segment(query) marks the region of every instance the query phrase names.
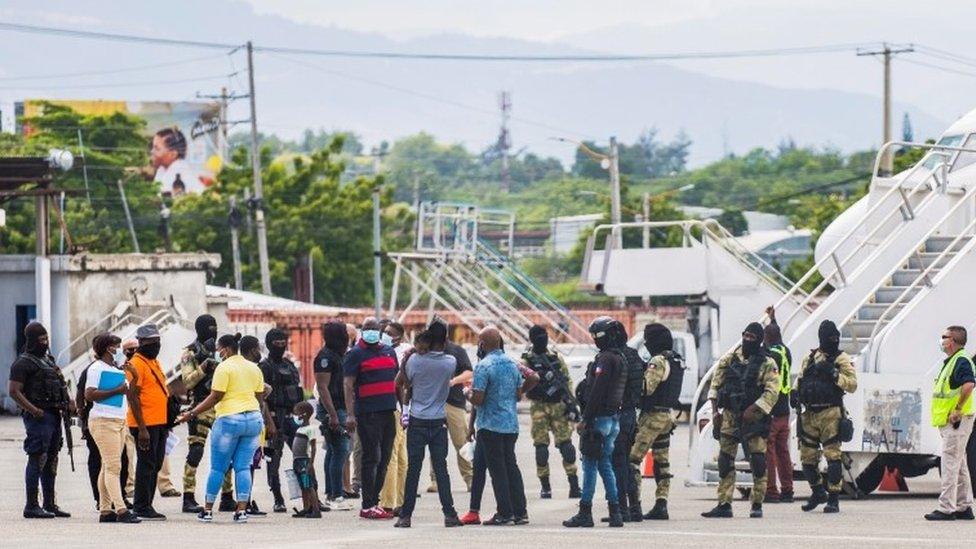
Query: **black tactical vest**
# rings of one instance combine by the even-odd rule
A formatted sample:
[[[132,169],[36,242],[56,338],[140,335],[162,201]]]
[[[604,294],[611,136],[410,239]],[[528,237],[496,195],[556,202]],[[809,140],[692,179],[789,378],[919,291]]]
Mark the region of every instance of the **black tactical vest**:
[[[672,351],[666,351],[661,355],[669,362],[669,376],[661,382],[651,394],[644,394],[641,398],[640,405],[641,411],[652,411],[663,408],[676,409],[681,408],[680,396],[685,369],[682,357]]]
[[[304,400],[304,392],[301,386],[300,375],[295,365],[290,361],[283,358],[275,363],[270,357],[262,361],[263,369],[271,373],[271,381],[272,391],[268,399],[269,407],[276,410],[286,410],[291,411],[295,404]]]
[[[624,391],[621,408],[624,409],[633,409],[637,407],[640,401],[643,390],[643,376],[647,365],[641,358],[637,350],[625,345],[620,350],[624,358],[625,368],[627,376],[627,380]]]
[[[29,361],[36,365],[39,370],[25,381],[23,393],[30,402],[39,408],[48,409],[63,408],[67,403],[67,386],[57,366],[48,357],[42,358],[26,353],[20,354],[20,359]]]
[[[739,360],[738,354],[733,355],[733,359],[726,369],[724,381],[718,392],[718,407],[737,413],[741,413],[750,405],[757,401],[764,389],[759,384],[759,375],[763,364],[767,357],[762,353],[757,353],[743,362]]]
[[[802,373],[798,381],[798,387],[797,396],[800,403],[814,409],[821,409],[833,406],[841,406],[843,402],[844,391],[838,386],[832,376],[827,375],[820,370],[830,368],[836,371],[837,367],[835,362],[836,356],[828,356],[821,362],[812,363],[814,353],[811,353],[811,363]]]
[[[529,349],[522,356],[529,368],[538,374],[539,382],[527,395],[530,400],[542,402],[561,402],[562,394],[565,381],[561,380],[562,374],[557,356],[550,352],[540,354],[533,352]]]

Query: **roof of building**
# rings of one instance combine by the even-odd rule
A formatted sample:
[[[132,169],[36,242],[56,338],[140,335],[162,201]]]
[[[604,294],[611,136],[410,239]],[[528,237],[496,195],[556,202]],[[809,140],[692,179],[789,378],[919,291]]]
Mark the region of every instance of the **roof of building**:
[[[265,295],[260,293],[233,289],[226,287],[206,285],[206,293],[208,298],[228,298],[228,309],[237,310],[296,311],[334,315],[336,314],[358,312],[360,309],[315,304],[302,302],[290,299]]]

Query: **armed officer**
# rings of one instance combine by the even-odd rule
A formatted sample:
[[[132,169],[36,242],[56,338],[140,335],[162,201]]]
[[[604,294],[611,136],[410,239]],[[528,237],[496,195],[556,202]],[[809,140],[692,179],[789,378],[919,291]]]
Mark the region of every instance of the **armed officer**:
[[[68,396],[67,384],[49,352],[49,336],[44,326],[38,322],[31,322],[24,329],[25,344],[23,352],[12,364],[9,377],[8,393],[19,406],[26,433],[23,448],[28,457],[25,475],[26,485],[26,503],[23,513],[24,518],[32,519],[39,518],[70,517],[69,513],[63,511],[55,504],[55,484],[58,462],[58,453],[62,445],[62,414],[72,411],[73,406]],[[38,483],[43,496],[43,507],[38,503]]]
[[[612,459],[623,522],[639,522],[643,519],[640,503],[640,477],[635,477],[631,470],[630,456],[637,431],[637,408],[643,388],[643,378],[646,364],[637,350],[627,345],[628,337],[625,327],[620,321],[614,319],[612,335],[614,348],[623,356],[627,379],[622,401],[619,419],[620,430],[615,441]],[[610,521],[607,517],[604,521]]]
[[[574,398],[568,369],[561,355],[549,345],[548,333],[543,326],[535,325],[529,329],[528,335],[531,345],[522,355],[523,363],[538,374],[540,381],[527,395],[531,402],[531,433],[535,449],[537,472],[541,485],[540,498],[551,499],[549,459],[549,433],[553,435],[556,448],[560,451],[570,486],[569,498],[580,498],[575,449],[572,442],[573,422],[579,421],[579,410]]]
[[[744,329],[740,346],[719,360],[712,378],[708,397],[713,413],[713,435],[719,442],[718,470],[720,477],[718,488],[718,506],[701,515],[706,518],[729,518],[733,516],[731,504],[735,486],[735,458],[740,444],[748,458],[753,479],[750,518],[763,517],[762,505],[767,485],[765,451],[770,421],[769,415],[778,398],[780,387],[780,377],[776,363],[762,351],[763,326],[753,321]]]
[[[856,371],[849,355],[839,350],[840,333],[833,321],[823,320],[818,329],[819,345],[804,360],[793,393],[802,409],[797,422],[797,435],[803,472],[812,489],[812,494],[807,503],[801,506],[802,510],[809,511],[826,502],[824,513],[839,513],[839,496],[842,486],[842,463],[841,442],[850,440],[853,429],[845,415],[843,407],[843,394],[855,391],[857,387]],[[822,486],[819,469],[821,453],[827,462],[827,492]]]
[[[274,497],[273,511],[278,513],[287,511],[281,488],[279,471],[284,444],[291,448],[297,427],[291,419],[294,405],[305,399],[299,373],[294,363],[285,356],[288,343],[288,333],[278,328],[273,328],[266,333],[265,342],[269,355],[258,364],[262,372],[265,383],[271,387],[271,392],[266,401],[275,425],[276,435],[267,442],[266,454],[268,458],[267,471],[268,483]]]
[[[195,407],[210,394],[214,369],[218,362],[215,357],[215,344],[217,333],[217,323],[215,318],[207,313],[199,316],[195,321],[196,339],[183,350],[179,366],[179,371],[189,399],[191,407]],[[197,469],[203,456],[205,444],[217,416],[213,408],[188,420],[188,448],[183,479],[183,497],[182,512],[187,513],[200,513],[203,509],[195,499],[195,489],[197,477]],[[227,471],[221,491],[219,510],[225,512],[234,511],[237,506],[232,493],[231,472]]]
[[[672,411],[680,408],[679,400],[684,372],[682,357],[673,351],[673,336],[667,327],[657,322],[644,326],[644,345],[651,357],[642,378],[642,395],[639,401],[640,413],[634,445],[629,457],[631,465],[633,481],[638,490],[636,496],[637,512],[640,512],[640,487],[641,479],[640,464],[650,449],[652,453],[656,486],[654,507],[642,518],[650,520],[669,520],[667,503],[671,477],[669,459],[670,439],[676,425]]]

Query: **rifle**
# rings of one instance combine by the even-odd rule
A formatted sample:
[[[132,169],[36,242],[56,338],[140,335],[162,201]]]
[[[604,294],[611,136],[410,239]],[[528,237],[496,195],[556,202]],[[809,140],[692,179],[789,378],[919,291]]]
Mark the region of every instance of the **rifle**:
[[[74,443],[71,428],[71,415],[69,403],[70,401],[70,395],[67,388],[67,384],[61,371],[57,369],[58,375],[62,383],[62,390],[64,398],[64,403],[61,410],[62,422],[64,430],[64,436],[67,447],[72,472],[75,472],[75,466],[73,452]]]
[[[569,388],[570,386],[569,380],[560,367],[557,361],[552,360],[548,355],[542,355],[545,371],[539,375],[545,381],[549,384],[549,390],[545,391],[548,397],[554,397],[558,392],[560,400],[564,405],[566,409],[566,418],[573,422],[579,422],[581,418],[580,406],[572,392]]]

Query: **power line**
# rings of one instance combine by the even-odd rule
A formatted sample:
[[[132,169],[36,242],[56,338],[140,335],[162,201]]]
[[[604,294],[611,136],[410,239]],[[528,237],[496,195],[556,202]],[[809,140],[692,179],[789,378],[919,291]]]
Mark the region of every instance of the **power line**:
[[[621,62],[700,59],[718,59],[801,55],[855,51],[859,48],[875,46],[877,42],[865,43],[849,43],[779,48],[646,54],[576,54],[542,55],[479,54],[435,53],[406,53],[386,51],[342,50],[285,47],[279,46],[254,46],[254,51],[271,53],[333,57],[440,61],[519,62]],[[65,36],[75,38],[104,40],[174,46],[182,46],[214,49],[237,50],[242,44],[162,38],[125,34],[76,30],[70,29],[0,22],[0,30]]]
[[[35,86],[31,85],[9,86],[0,86],[0,90],[52,90],[75,89],[111,88],[120,87],[129,87],[152,86],[207,81],[222,80],[233,75],[221,75],[217,76],[199,77],[179,79],[127,82],[98,84],[61,85],[55,86]]]
[[[944,66],[906,58],[902,58],[901,61],[909,63],[914,65],[926,67],[949,73],[972,77],[976,77],[976,72],[972,72],[960,70]]]
[[[202,61],[224,57],[224,54],[197,57],[175,61],[100,71],[90,71],[67,73],[24,76],[0,77],[0,81],[41,80],[96,76],[126,73],[129,72],[137,72],[194,63]]]

